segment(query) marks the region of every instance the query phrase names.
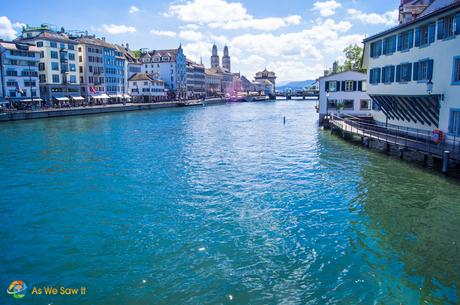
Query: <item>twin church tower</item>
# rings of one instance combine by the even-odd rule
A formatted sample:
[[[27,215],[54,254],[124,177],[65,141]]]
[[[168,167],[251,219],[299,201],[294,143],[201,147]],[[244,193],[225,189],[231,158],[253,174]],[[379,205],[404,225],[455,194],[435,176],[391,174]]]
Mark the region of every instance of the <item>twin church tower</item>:
[[[226,70],[227,72],[231,72],[231,59],[229,55],[229,51],[227,46],[225,46],[224,49],[222,61],[222,68]],[[217,47],[214,43],[212,50],[211,63],[211,68],[218,68],[220,65],[218,51]]]

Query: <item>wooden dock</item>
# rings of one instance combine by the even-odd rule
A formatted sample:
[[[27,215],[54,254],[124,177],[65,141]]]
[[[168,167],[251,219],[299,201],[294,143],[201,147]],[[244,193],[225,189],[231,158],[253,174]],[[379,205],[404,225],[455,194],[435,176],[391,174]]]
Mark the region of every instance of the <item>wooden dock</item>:
[[[392,125],[388,126],[381,126],[369,121],[364,121],[354,118],[342,118],[334,116],[329,120],[331,128],[340,130],[344,136],[348,134],[360,137],[367,140],[374,140],[382,142],[387,145],[387,151],[393,145],[399,148],[402,155],[406,151],[414,151],[429,156],[443,160],[443,172],[447,172],[449,166],[449,162],[460,163],[460,137],[446,135],[441,143],[436,143],[431,140],[431,132],[424,130],[411,129],[399,126]]]

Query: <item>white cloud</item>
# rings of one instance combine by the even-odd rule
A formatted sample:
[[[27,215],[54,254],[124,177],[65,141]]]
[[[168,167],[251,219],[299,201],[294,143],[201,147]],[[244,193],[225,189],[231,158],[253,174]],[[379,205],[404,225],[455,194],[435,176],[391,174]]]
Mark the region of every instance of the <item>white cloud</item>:
[[[347,11],[349,18],[360,21],[365,24],[381,24],[389,26],[398,24],[398,10],[389,11],[383,14],[370,13],[366,13],[356,9],[348,9]]]
[[[217,28],[230,30],[241,29],[253,29],[270,31],[291,25],[297,25],[301,22],[301,17],[297,15],[289,16],[283,18],[275,17],[263,18],[259,19],[254,17],[248,13],[246,8],[240,2],[234,2],[230,3],[223,0],[191,0],[184,3],[170,5],[167,15],[171,16],[175,16],[180,20],[186,22],[197,22],[208,25],[212,28]]]
[[[321,15],[325,17],[334,15],[336,10],[340,7],[342,7],[340,3],[334,0],[329,0],[331,1],[318,1],[313,4],[313,10],[319,11]]]
[[[201,41],[197,42],[193,42],[183,45],[184,53],[187,57],[188,58],[194,61],[199,63],[201,59],[202,57],[203,59],[204,65],[209,66],[209,59],[211,55],[211,53],[212,43],[208,42]]]
[[[190,41],[202,41],[203,39],[204,38],[202,33],[196,31],[188,30],[184,30],[179,33],[179,37],[182,39]]]
[[[264,66],[266,64],[266,60],[265,58],[258,55],[253,55],[255,54],[251,55],[247,58],[243,59],[241,62],[245,65],[256,67],[259,69],[259,68]]]
[[[234,21],[234,20],[223,22],[222,21],[209,23],[209,27],[213,28],[217,28],[229,30],[244,29],[250,28],[258,30],[270,31],[274,30],[291,25],[297,25],[301,22],[301,17],[297,15],[294,15],[283,18],[279,18],[273,17],[266,18],[256,19],[251,16],[250,18]]]
[[[187,24],[185,25],[184,25],[180,27],[182,29],[193,30],[197,30],[201,27],[199,25],[195,24]]]
[[[150,30],[150,34],[157,36],[170,37],[176,37],[176,32],[170,31],[164,31],[156,30],[152,29],[154,30]]]
[[[158,30],[152,29],[151,31],[150,29],[150,34],[157,36],[170,37],[175,37],[177,35],[176,32],[170,31]]]
[[[140,10],[139,8],[135,6],[131,6],[129,9],[129,13],[132,14],[134,14],[140,11]]]
[[[132,33],[136,32],[136,31],[135,27],[123,25],[109,24],[104,24],[103,23],[102,28],[103,31],[113,35],[123,34],[128,33]]]
[[[12,40],[16,38],[17,37],[17,33],[15,29],[15,28],[19,29],[25,24],[19,23],[12,24],[10,20],[5,16],[1,16],[0,19],[0,38],[3,39],[8,40]]]

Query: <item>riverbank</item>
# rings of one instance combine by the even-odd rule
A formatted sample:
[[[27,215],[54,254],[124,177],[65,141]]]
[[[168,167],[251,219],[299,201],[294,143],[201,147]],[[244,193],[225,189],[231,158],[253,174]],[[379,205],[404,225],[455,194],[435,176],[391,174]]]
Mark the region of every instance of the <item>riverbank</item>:
[[[20,111],[1,113],[0,116],[0,122],[35,119],[51,118],[56,117],[72,116],[96,114],[116,112],[136,111],[178,107],[186,107],[202,105],[219,104],[226,103],[226,99],[208,99],[203,101],[199,100],[193,101],[188,101],[184,103],[175,101],[162,102],[156,103],[133,103],[109,105],[92,106],[84,107],[78,107],[59,109],[51,109],[32,111]]]

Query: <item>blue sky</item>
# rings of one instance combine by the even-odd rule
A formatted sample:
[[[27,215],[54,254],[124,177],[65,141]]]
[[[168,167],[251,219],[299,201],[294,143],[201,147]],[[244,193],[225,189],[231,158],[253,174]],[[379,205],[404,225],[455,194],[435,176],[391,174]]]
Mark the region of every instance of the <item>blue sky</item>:
[[[5,1],[0,12],[0,38],[12,40],[20,29],[21,24],[38,25],[46,22],[70,30],[85,30],[116,43],[129,43],[132,49],[147,48],[151,49],[174,48],[181,42],[187,56],[193,60],[199,61],[202,55],[204,65],[209,66],[209,58],[212,44],[217,43],[220,53],[226,43],[229,47],[232,58],[232,71],[240,71],[251,79],[255,72],[266,67],[276,72],[280,81],[315,79],[336,59],[343,60],[342,49],[350,43],[360,43],[364,37],[383,30],[396,24],[399,1],[365,0],[320,0],[316,1],[296,0],[231,0],[143,1],[116,0],[112,1],[81,0],[75,1],[42,1]]]

